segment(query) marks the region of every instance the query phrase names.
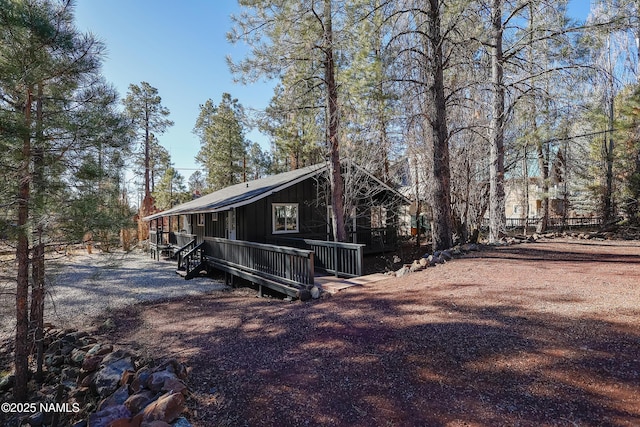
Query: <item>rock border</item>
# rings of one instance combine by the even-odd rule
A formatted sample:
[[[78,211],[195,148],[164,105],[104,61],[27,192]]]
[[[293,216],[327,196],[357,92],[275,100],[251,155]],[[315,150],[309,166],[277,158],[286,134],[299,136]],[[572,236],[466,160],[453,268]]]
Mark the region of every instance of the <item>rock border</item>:
[[[181,414],[186,410],[185,399],[188,394],[186,366],[173,359],[156,366],[150,361],[143,360],[140,356],[123,349],[114,350],[113,345],[101,343],[88,332],[73,330],[59,330],[49,324],[45,333],[44,378],[42,385],[30,380],[29,387],[32,391],[30,403],[39,410],[34,413],[14,414],[8,421],[22,426],[41,427],[64,425],[75,427],[188,427],[192,426]],[[11,373],[0,380],[0,400],[11,401],[14,377]],[[42,405],[58,408],[52,411],[42,411]]]

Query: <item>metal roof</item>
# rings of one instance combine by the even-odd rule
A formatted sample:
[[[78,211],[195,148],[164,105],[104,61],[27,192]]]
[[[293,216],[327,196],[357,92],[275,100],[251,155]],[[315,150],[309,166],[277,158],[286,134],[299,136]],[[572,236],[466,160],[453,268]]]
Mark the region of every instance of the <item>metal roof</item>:
[[[322,163],[274,175],[260,179],[233,185],[176,206],[170,209],[145,217],[145,222],[161,217],[174,215],[222,211],[249,204],[318,174],[327,169],[327,163]]]

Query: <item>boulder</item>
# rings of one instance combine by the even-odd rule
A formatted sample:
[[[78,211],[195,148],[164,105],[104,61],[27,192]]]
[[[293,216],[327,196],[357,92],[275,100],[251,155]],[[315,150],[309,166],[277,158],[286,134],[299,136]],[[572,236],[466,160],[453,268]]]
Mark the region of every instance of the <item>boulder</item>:
[[[181,393],[168,393],[163,395],[154,402],[148,405],[143,412],[143,422],[157,421],[163,421],[167,423],[170,423],[176,419],[185,409],[184,402],[185,402],[184,397]]]
[[[151,391],[158,392],[164,388],[165,382],[173,380],[174,381],[180,381],[174,373],[167,370],[152,373],[149,377],[147,382],[147,386]]]
[[[146,388],[148,380],[152,373],[150,369],[146,367],[143,367],[136,372],[133,380],[130,386],[132,393],[136,393]]]
[[[95,355],[91,356],[85,357],[82,363],[82,369],[87,372],[92,372],[96,371],[102,362],[103,356],[98,356]]]
[[[320,296],[320,290],[317,286],[313,286],[310,291],[312,299],[318,299]]]
[[[124,402],[124,406],[127,407],[132,414],[136,414],[143,410],[147,406],[156,398],[157,394],[149,390],[144,390],[140,392],[132,395]]]
[[[124,419],[128,420],[131,418],[131,414],[129,410],[123,405],[118,405],[116,406],[111,406],[99,411],[92,414],[89,417],[88,425],[92,427],[108,427],[113,421]]]
[[[119,388],[112,394],[105,399],[101,401],[98,407],[99,411],[111,406],[123,405],[129,397],[128,386],[124,385]]]
[[[106,364],[98,371],[93,379],[92,384],[94,391],[102,398],[106,397],[114,392],[118,387],[124,371],[129,370],[134,370],[133,364],[130,358],[126,357],[112,362],[113,363]]]

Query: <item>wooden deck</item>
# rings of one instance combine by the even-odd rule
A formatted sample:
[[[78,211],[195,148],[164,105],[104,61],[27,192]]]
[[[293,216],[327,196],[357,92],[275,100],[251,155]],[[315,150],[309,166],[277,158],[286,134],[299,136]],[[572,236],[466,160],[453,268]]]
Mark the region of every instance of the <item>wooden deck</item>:
[[[201,242],[195,235],[179,233],[164,233],[155,231],[150,234],[150,250],[153,257],[159,260],[161,252],[166,252],[169,257],[177,259],[177,273],[188,279],[199,276],[201,272],[208,272],[213,269],[224,272],[228,282],[233,282],[233,277],[238,277],[268,288],[295,298],[303,291],[309,291],[316,284],[327,292],[334,293],[344,288],[383,279],[385,275],[361,277],[362,267],[363,245],[348,244],[297,239],[306,247],[296,247],[292,244],[283,246],[225,239],[205,236]],[[316,276],[319,271],[326,273],[331,272],[334,276]],[[294,243],[294,239],[290,239],[287,243]]]

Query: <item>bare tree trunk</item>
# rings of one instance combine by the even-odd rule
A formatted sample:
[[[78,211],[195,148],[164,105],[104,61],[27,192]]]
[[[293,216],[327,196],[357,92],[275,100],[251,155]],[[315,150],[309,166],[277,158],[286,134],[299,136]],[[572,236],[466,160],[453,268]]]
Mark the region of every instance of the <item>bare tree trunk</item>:
[[[324,29],[325,47],[324,65],[327,107],[327,134],[329,153],[329,175],[331,187],[331,199],[333,218],[334,241],[346,242],[346,235],[344,205],[344,182],[342,177],[339,150],[338,94],[335,76],[335,64],[333,46],[332,17],[332,0],[324,0]]]
[[[502,0],[493,0],[492,8],[491,45],[491,79],[493,95],[492,112],[490,131],[490,192],[489,215],[489,243],[495,243],[500,237],[500,233],[505,230],[505,203],[504,180],[504,140],[505,90],[503,82],[503,57],[502,40],[503,36],[502,19]]]
[[[14,356],[15,375],[14,399],[19,402],[26,401],[28,376],[29,370],[28,365],[29,347],[28,343],[29,321],[28,301],[29,283],[29,244],[28,229],[30,194],[30,185],[31,135],[30,131],[31,125],[32,88],[28,86],[26,94],[27,98],[24,108],[25,126],[22,151],[22,160],[19,171],[18,208],[18,235],[16,251],[17,267],[16,314],[15,357]]]
[[[548,228],[549,214],[549,176],[548,145],[546,146],[540,141],[537,142],[537,153],[538,165],[540,172],[540,186],[542,190],[542,199],[541,212],[539,213],[540,219],[537,225],[536,232],[541,233],[546,232]]]
[[[523,171],[523,193],[521,201],[523,209],[522,216],[524,222],[523,227],[523,234],[527,236],[528,230],[528,222],[530,210],[529,209],[529,178],[528,157],[527,142],[525,142],[523,149],[523,161],[522,165]]]
[[[433,86],[430,88],[431,102],[430,126],[433,134],[433,203],[433,251],[450,248],[452,244],[452,224],[451,211],[449,155],[448,134],[446,116],[446,101],[444,93],[444,61],[443,57],[440,12],[440,0],[429,0],[429,51],[433,53],[431,70]]]
[[[36,381],[43,381],[44,324],[45,270],[45,244],[43,239],[44,228],[41,222],[44,208],[46,190],[44,180],[44,157],[45,153],[43,129],[43,90],[41,82],[38,86],[38,92],[36,102],[36,145],[33,150],[33,184],[34,200],[38,214],[35,219],[36,225],[36,243],[33,249],[32,262],[32,285],[30,319],[30,326],[33,336],[33,343],[35,348],[37,365],[36,372]]]

